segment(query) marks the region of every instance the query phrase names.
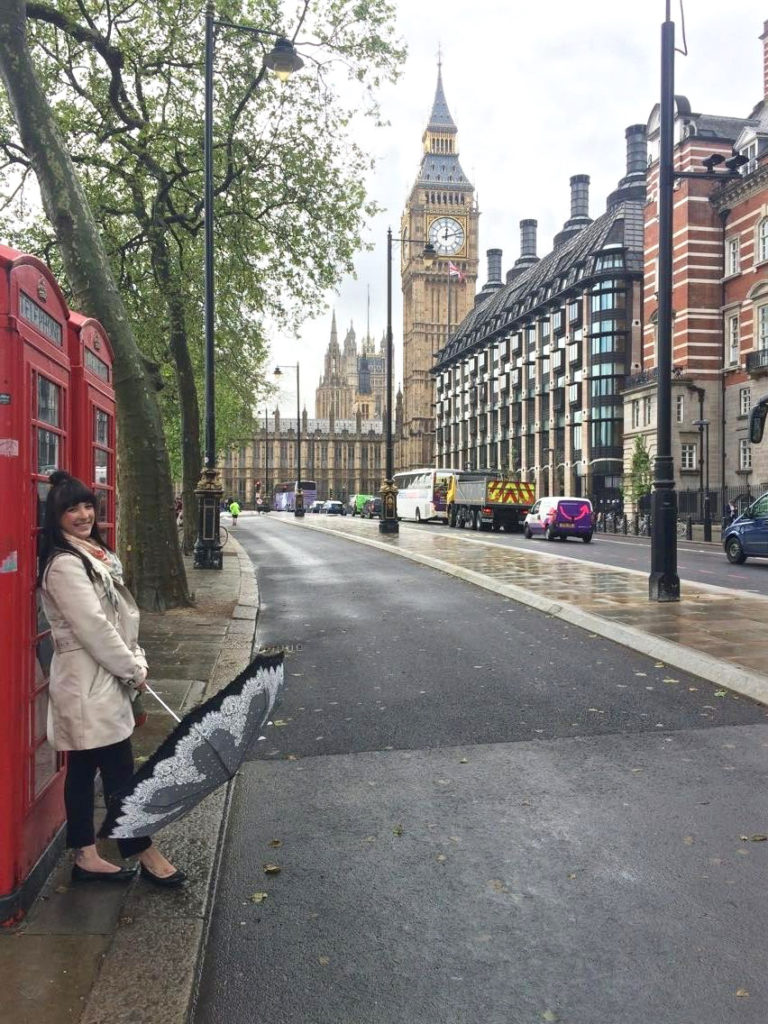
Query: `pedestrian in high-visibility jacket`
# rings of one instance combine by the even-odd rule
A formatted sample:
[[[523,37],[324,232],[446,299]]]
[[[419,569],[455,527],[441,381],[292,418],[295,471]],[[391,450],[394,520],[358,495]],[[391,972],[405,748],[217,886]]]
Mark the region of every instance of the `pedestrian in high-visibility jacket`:
[[[232,523],[234,527],[237,523],[237,519],[240,512],[240,508],[239,504],[235,499],[230,503],[229,508],[230,513],[232,516]]]

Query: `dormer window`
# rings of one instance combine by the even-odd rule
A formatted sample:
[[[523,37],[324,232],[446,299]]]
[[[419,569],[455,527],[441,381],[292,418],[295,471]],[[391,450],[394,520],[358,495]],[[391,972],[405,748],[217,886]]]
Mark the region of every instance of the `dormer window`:
[[[755,138],[750,143],[740,149],[740,154],[747,158],[747,162],[740,169],[741,175],[746,175],[754,172],[757,168],[757,158],[758,144]]]

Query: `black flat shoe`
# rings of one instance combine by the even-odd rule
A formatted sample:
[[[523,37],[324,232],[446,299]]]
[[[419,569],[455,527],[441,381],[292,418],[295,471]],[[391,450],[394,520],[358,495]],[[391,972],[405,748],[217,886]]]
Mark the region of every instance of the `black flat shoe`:
[[[141,863],[140,870],[141,877],[152,884],[162,888],[177,888],[183,885],[187,880],[187,876],[183,871],[177,870],[171,875],[164,877],[158,876],[154,874]]]
[[[136,869],[123,867],[114,872],[98,871],[91,871],[74,864],[72,868],[71,876],[72,882],[92,882],[99,881],[111,883],[123,883],[128,882],[136,876]]]

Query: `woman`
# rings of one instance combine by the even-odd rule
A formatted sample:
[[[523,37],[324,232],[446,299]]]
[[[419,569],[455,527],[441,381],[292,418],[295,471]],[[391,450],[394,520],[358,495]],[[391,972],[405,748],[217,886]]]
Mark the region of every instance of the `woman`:
[[[46,503],[38,581],[55,651],[51,665],[48,716],[48,739],[55,749],[68,752],[65,797],[68,847],[76,849],[72,881],[125,882],[134,877],[136,868],[120,867],[102,858],[96,848],[94,826],[94,785],[97,768],[101,774],[106,799],[129,785],[133,772],[133,757],[130,738],[134,727],[133,698],[146,688],[147,662],[138,641],[139,610],[122,580],[121,562],[102,540],[96,520],[97,497],[82,482],[61,471],[52,473]],[[158,886],[172,889],[185,883],[185,874],[174,867],[147,837],[117,841],[122,857],[139,856],[141,877]]]

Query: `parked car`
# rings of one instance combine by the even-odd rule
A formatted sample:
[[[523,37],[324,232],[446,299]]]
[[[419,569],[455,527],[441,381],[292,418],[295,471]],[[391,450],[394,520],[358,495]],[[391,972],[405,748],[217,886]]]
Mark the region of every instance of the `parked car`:
[[[723,535],[724,550],[729,562],[740,565],[749,557],[768,557],[768,492],[761,496],[733,520],[726,528]]]
[[[381,514],[381,499],[378,495],[374,497],[370,497],[364,504],[361,511],[361,517],[369,519],[376,518],[380,518]]]
[[[323,502],[320,512],[321,514],[332,515],[346,515],[346,510],[343,503],[337,500],[330,500]]]
[[[314,500],[309,506],[306,511],[309,513],[313,513],[315,514],[320,513],[321,509],[325,503],[321,500]]]
[[[374,496],[364,493],[352,495],[349,500],[349,508],[353,516],[363,514],[363,509],[366,502]]]
[[[594,528],[594,516],[591,502],[585,498],[555,496],[542,498],[536,501],[525,518],[523,528],[524,535],[529,539],[534,535],[542,535],[549,541],[556,539],[566,540],[570,536],[580,537],[585,544],[591,541]]]

